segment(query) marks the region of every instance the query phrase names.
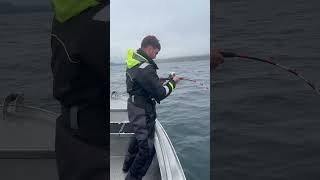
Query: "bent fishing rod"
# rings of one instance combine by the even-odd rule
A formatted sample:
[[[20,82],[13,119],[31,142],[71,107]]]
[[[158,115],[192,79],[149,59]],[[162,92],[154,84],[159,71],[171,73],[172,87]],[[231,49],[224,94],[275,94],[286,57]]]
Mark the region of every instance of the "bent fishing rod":
[[[268,59],[263,59],[249,56],[245,55],[238,54],[231,52],[220,52],[221,55],[225,58],[234,58],[236,57],[246,59],[263,62],[266,63],[276,66],[284,70],[293,74],[298,77],[304,81],[315,91],[317,95],[320,95],[320,90],[316,87],[314,83],[308,80],[300,74],[296,70],[283,65],[277,63],[272,61],[272,58]]]
[[[199,81],[192,79],[183,77],[181,80],[184,80],[189,81],[195,84],[196,86],[204,88],[207,90],[209,90],[209,87],[208,87],[203,83]],[[111,98],[115,99],[119,98],[124,97],[127,95],[127,92],[112,91],[111,94]],[[164,78],[159,78],[160,81],[164,81],[171,80],[174,78],[172,77],[176,75],[175,72],[171,72],[168,77]]]
[[[189,81],[195,84],[200,87],[205,88],[203,89],[209,90],[209,87],[208,87],[203,83],[199,81],[192,79],[184,77],[183,76],[181,80]],[[160,80],[169,80],[173,79],[173,76],[177,75],[174,73],[176,72],[172,72],[170,73],[168,78],[160,78]]]

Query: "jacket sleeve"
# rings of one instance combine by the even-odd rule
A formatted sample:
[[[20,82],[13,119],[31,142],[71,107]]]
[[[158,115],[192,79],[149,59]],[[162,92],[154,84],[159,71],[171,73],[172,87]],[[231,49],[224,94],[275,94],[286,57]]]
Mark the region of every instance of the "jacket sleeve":
[[[155,70],[150,64],[143,69],[139,69],[138,72],[137,77],[135,78],[139,85],[158,102],[159,102],[167,97],[174,91],[176,83],[172,80],[169,80],[169,81],[163,84],[161,82]]]

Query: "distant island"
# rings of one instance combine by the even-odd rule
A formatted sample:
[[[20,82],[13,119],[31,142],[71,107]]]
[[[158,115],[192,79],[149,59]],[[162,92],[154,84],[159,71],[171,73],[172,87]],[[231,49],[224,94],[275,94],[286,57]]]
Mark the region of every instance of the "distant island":
[[[163,62],[175,62],[180,61],[178,62],[184,61],[188,61],[203,60],[209,60],[210,56],[211,55],[207,54],[205,55],[201,55],[185,56],[173,57],[171,58],[159,59],[159,63],[160,61]]]
[[[26,13],[44,12],[51,12],[52,10],[51,6],[47,5],[17,5],[7,2],[0,2],[0,14],[9,14]]]

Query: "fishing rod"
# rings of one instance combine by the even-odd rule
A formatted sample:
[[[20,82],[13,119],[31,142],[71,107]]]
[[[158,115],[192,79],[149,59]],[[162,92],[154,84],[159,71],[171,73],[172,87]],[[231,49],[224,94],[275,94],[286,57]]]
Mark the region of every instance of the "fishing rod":
[[[192,82],[195,84],[197,84],[197,85],[202,87],[206,89],[207,90],[209,90],[209,88],[203,83],[193,79],[182,77],[181,81],[182,80],[184,80]],[[175,72],[172,72],[170,73],[168,78],[159,78],[162,80],[170,80],[176,75]]]
[[[249,56],[245,55],[236,54],[232,52],[220,52],[221,55],[225,58],[232,58],[236,57],[246,59],[263,62],[266,63],[276,66],[291,73],[295,75],[304,81],[315,91],[317,95],[320,95],[320,91],[315,85],[315,84],[308,80],[300,74],[296,70],[280,64],[276,63],[272,61],[272,58],[268,59],[263,59]]]
[[[184,78],[182,80],[190,81],[194,83],[199,85],[200,86],[206,89],[207,91],[209,89],[204,83],[200,82],[197,81],[192,79],[182,77]]]
[[[110,95],[111,99],[119,99],[127,97],[127,92],[112,91]],[[181,80],[184,80],[192,82],[195,84],[204,88],[207,90],[209,90],[209,89],[204,83],[200,82],[199,82],[196,80],[195,80],[188,78],[183,77]],[[160,81],[163,81],[172,80],[175,75],[176,75],[175,72],[171,72],[167,78],[159,78]]]

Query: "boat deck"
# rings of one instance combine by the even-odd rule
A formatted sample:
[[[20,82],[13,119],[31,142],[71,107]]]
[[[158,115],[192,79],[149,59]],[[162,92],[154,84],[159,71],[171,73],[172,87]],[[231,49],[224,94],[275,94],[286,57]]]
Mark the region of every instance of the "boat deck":
[[[111,169],[111,180],[124,180],[125,175],[122,171],[122,166],[124,159],[128,146],[128,142],[130,138],[134,135],[133,130],[128,120],[127,107],[127,102],[123,100],[119,99],[111,99],[110,108],[110,147],[111,163],[110,161]],[[182,168],[173,146],[169,138],[164,129],[158,120],[156,120],[155,131],[154,146],[155,144],[156,154],[146,175],[142,180],[184,180],[186,179]]]
[[[111,133],[110,138],[110,179],[113,180],[124,180],[126,175],[126,174],[122,172],[122,167],[127,150],[128,146],[128,142],[129,140],[133,134],[128,133],[124,134]],[[156,156],[155,156],[151,165],[145,177],[144,176],[144,180],[161,180],[160,170]],[[116,127],[119,125],[115,124],[111,124],[111,127]]]
[[[8,179],[13,180],[17,179],[50,180],[58,180],[58,173],[57,175],[54,147],[55,121],[57,114],[45,110],[28,107],[19,107],[17,112],[10,112],[4,113],[2,104],[0,107],[0,169],[1,179],[5,180]],[[12,109],[12,106],[7,109]]]
[[[122,172],[122,165],[124,160],[124,156],[111,156],[110,159],[111,168],[110,171],[110,178],[113,180],[124,180],[126,175],[126,174]]]
[[[0,172],[2,179],[19,179],[30,178],[36,180],[40,179],[57,180],[58,178],[56,167],[54,147],[55,123],[58,114],[39,108],[24,106],[4,106],[0,105]],[[120,102],[112,109],[110,116],[115,122],[110,121],[110,180],[124,180],[126,175],[122,171],[122,166],[128,146],[128,141],[133,135],[132,127],[128,123],[127,113],[125,107],[126,103]],[[185,180],[184,174],[178,159],[169,138],[159,122],[157,121],[155,141],[156,155],[146,175],[142,180],[167,180],[171,179],[180,180]]]
[[[124,156],[111,156],[110,159],[111,168],[110,171],[110,179],[113,180],[124,180],[126,175],[126,173],[123,173],[122,170],[122,165],[124,160]],[[142,179],[147,180],[161,180],[161,178],[159,175],[159,170],[157,169],[150,168],[147,173],[145,177]],[[153,162],[153,164],[156,162],[156,157]],[[152,166],[154,167],[154,165],[151,165]]]

